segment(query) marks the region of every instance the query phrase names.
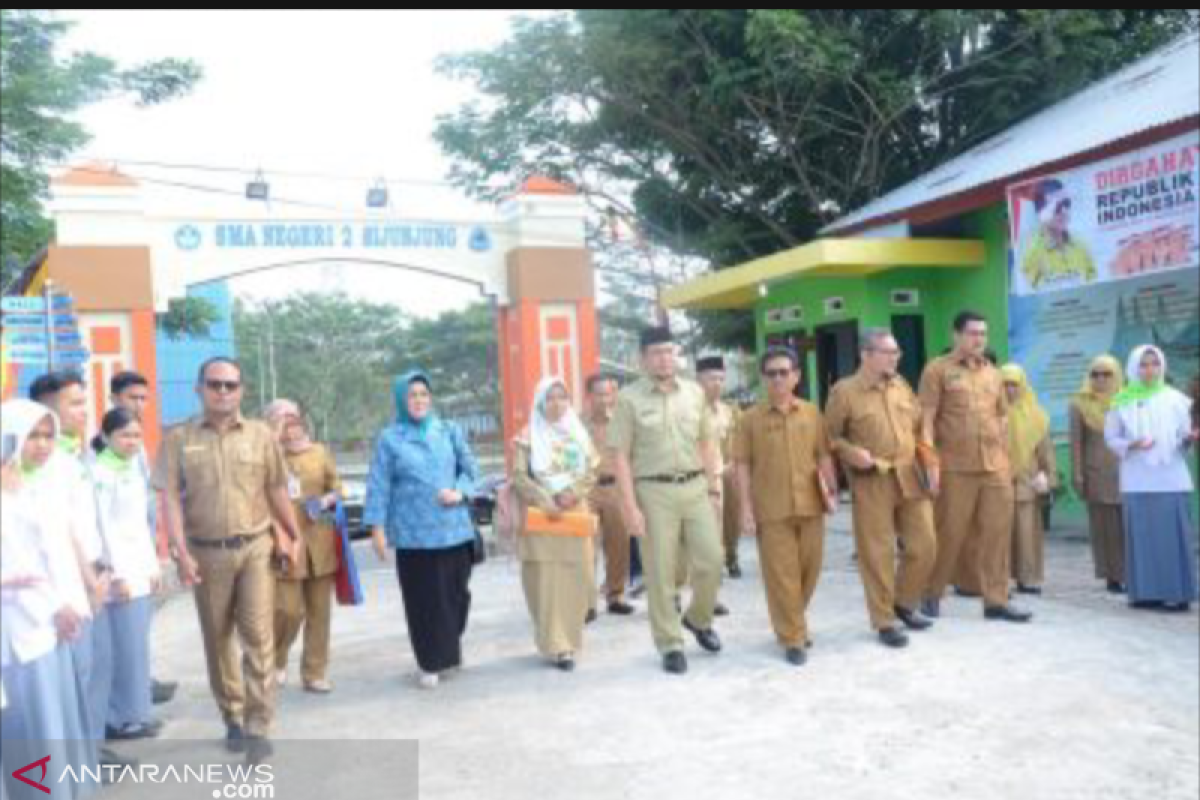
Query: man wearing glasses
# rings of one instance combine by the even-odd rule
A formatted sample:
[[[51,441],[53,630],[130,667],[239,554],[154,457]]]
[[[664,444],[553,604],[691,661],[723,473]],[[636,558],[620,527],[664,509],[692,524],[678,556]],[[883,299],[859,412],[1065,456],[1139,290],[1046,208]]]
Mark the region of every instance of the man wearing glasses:
[[[1009,559],[1015,505],[1008,451],[1007,404],[1000,372],[986,360],[987,324],[982,315],[964,310],[954,321],[954,351],[929,363],[922,376],[919,389],[923,420],[923,442],[937,451],[941,467],[930,471],[930,487],[935,496],[935,523],[938,539],[936,560],[920,610],[928,617],[940,616],[940,600],[955,571],[964,544],[973,538],[978,558],[973,570],[979,575],[986,619],[1022,623],[1030,621],[1033,615],[1008,603]]]
[[[788,664],[803,666],[810,643],[806,612],[820,575],[825,534],[824,515],[836,506],[836,478],[821,414],[815,406],[794,396],[800,377],[798,356],[788,348],[770,347],[763,356],[759,367],[767,385],[767,399],[743,414],[737,428],[733,456],[737,467],[744,534],[757,537],[770,621]]]
[[[902,353],[890,331],[874,328],[863,333],[860,371],[834,385],[825,413],[826,427],[834,452],[849,472],[853,502],[853,525],[859,572],[864,588],[871,625],[885,647],[904,648],[909,641],[896,619],[912,630],[925,630],[933,624],[916,612],[936,555],[932,504],[921,482],[917,457],[917,442],[921,434],[922,416],[913,390],[897,372]],[[901,559],[897,566],[897,537],[903,544]]]
[[[208,360],[200,369],[197,391],[202,401],[203,414],[169,431],[156,470],[155,487],[164,493],[167,529],[175,547],[181,581],[193,588],[201,627],[211,688],[227,727],[227,747],[234,752],[247,752],[250,760],[258,761],[272,753],[268,738],[275,705],[273,621],[274,574],[271,567],[273,551],[290,558],[298,532],[287,490],[285,464],[271,431],[264,423],[244,419],[239,411],[243,392],[240,366],[231,359],[220,357]],[[246,672],[243,677],[233,639],[235,630],[240,638]],[[272,517],[281,523],[286,534],[273,534]]]

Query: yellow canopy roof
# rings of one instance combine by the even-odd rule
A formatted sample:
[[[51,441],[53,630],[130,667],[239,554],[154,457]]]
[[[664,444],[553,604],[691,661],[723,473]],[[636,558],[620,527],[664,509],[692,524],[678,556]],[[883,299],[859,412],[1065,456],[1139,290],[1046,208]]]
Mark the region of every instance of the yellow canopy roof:
[[[985,248],[983,241],[954,239],[906,239],[832,238],[817,240],[799,247],[711,273],[665,290],[661,298],[666,307],[676,309],[741,309],[751,307],[759,297],[760,286],[801,276],[826,277],[863,277],[892,269],[906,267],[937,268],[975,268],[984,266]]]

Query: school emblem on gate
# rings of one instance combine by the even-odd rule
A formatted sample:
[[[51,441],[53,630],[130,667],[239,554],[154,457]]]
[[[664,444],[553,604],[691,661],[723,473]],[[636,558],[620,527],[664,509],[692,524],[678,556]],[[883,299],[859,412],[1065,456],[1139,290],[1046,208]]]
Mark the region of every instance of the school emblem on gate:
[[[196,226],[188,224],[180,226],[175,233],[175,243],[180,250],[189,251],[193,251],[199,248],[202,241],[202,237],[199,230]]]
[[[469,238],[468,245],[471,250],[475,252],[481,253],[489,251],[492,246],[491,238],[487,231],[481,227],[476,227],[471,232]]]

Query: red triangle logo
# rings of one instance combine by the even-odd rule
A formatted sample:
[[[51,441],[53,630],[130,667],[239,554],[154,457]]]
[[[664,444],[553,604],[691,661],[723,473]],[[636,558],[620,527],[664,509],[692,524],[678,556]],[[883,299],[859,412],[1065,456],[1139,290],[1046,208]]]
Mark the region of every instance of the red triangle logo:
[[[30,786],[46,793],[50,795],[50,789],[40,782],[46,779],[50,757],[49,755],[41,759],[34,762],[12,773],[14,778]],[[26,777],[24,773],[28,772],[39,766],[42,772],[38,782],[35,782]]]

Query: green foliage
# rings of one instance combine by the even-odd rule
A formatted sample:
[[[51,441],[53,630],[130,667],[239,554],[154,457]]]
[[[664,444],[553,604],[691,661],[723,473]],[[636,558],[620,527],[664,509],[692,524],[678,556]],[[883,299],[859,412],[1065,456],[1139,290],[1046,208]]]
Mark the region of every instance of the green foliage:
[[[454,162],[451,179],[477,197],[496,199],[523,176],[541,174],[570,182],[603,204],[627,197],[644,230],[657,243],[720,268],[804,243],[830,222],[1196,26],[1195,11],[1171,9],[723,9],[576,10],[517,24],[508,40],[493,50],[449,56],[439,62],[444,74],[473,83],[483,96],[441,119],[435,136]],[[725,344],[752,345],[749,314],[704,318],[706,338]]]
[[[43,212],[42,203],[48,191],[48,169],[66,160],[89,140],[86,130],[70,116],[85,106],[111,97],[130,96],[142,107],[164,102],[188,93],[201,77],[201,69],[191,61],[167,58],[122,70],[112,59],[88,52],[63,56],[56,52],[59,42],[70,26],[46,10],[0,9],[0,117],[3,123],[3,135],[0,139],[0,257],[2,285],[8,286],[16,271],[53,237],[52,225]]]

